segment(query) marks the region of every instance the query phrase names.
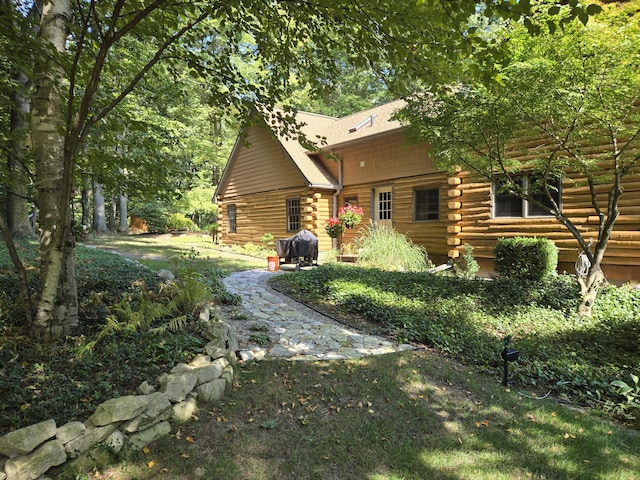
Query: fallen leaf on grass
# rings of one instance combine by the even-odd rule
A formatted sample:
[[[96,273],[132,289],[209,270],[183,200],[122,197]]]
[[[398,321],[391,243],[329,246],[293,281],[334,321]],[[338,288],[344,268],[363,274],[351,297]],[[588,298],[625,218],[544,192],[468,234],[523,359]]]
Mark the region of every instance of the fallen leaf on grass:
[[[142,450],[143,453],[145,454],[149,454],[150,452],[150,451],[149,447],[144,447]]]
[[[300,421],[302,425],[307,425],[311,422],[310,421],[306,416],[301,416],[297,418],[300,420]]]
[[[148,462],[148,468],[154,468],[155,464],[155,461],[152,460]]]
[[[186,453],[183,453],[181,456],[182,459],[186,459],[190,458],[190,455]]]
[[[185,436],[185,441],[189,442],[190,443],[195,443],[195,439],[191,436],[187,436],[186,438]]]

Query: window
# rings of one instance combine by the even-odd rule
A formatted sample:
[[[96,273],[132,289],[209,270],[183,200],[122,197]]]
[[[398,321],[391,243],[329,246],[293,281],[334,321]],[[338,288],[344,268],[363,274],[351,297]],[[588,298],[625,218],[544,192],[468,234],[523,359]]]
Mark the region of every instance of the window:
[[[286,203],[287,213],[287,231],[296,231],[300,229],[300,199],[287,199]]]
[[[493,184],[493,218],[514,217],[520,217],[522,218],[540,216],[551,216],[548,212],[541,207],[519,198],[507,192],[501,191],[499,187]],[[552,209],[552,204],[547,197],[546,192],[542,191],[533,191],[537,188],[538,178],[534,176],[524,175],[520,179],[523,190],[532,190],[531,198]],[[556,204],[560,205],[561,197],[561,178],[549,179],[549,192]]]
[[[345,207],[348,206],[358,207],[358,197],[356,196],[354,197],[345,197],[344,201],[344,205]]]
[[[376,189],[376,210],[375,221],[390,221],[392,217],[392,192],[390,187]]]
[[[414,190],[413,194],[414,200],[414,221],[422,221],[439,220],[439,209],[440,205],[439,196],[439,188],[423,188]]]
[[[228,205],[227,210],[227,227],[228,233],[236,233],[237,226],[236,217],[236,205],[234,204],[232,205]]]

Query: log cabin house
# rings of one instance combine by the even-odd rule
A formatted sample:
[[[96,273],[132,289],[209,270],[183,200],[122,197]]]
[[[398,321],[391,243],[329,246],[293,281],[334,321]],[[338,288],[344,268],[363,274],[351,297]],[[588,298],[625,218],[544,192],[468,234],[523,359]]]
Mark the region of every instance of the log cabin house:
[[[440,263],[459,256],[466,242],[474,248],[474,254],[483,269],[491,270],[494,244],[500,237],[527,236],[548,237],[559,247],[559,270],[574,273],[574,263],[578,254],[578,244],[568,231],[553,218],[510,196],[497,194],[488,182],[475,180],[465,171],[451,175],[436,169],[429,158],[428,144],[414,145],[406,143],[403,126],[391,116],[405,104],[400,100],[342,118],[299,112],[296,117],[308,139],[324,138],[323,145],[317,150],[306,149],[295,139],[274,134],[266,122],[246,127],[238,138],[222,175],[214,199],[219,206],[219,239],[225,244],[258,243],[263,234],[270,233],[276,238],[287,238],[304,228],[318,236],[320,252],[336,247],[324,228],[327,219],[336,216],[337,208],[348,203],[364,208],[363,225],[372,222],[391,224],[398,232],[406,234],[414,243],[424,246],[433,262]],[[609,280],[640,280],[640,182],[630,179],[625,182],[618,219],[603,262],[603,270]],[[562,207],[588,236],[590,230],[597,239],[597,222],[590,204],[589,188],[568,174],[561,182],[559,193]],[[359,226],[344,233],[342,242],[347,245],[358,235]]]

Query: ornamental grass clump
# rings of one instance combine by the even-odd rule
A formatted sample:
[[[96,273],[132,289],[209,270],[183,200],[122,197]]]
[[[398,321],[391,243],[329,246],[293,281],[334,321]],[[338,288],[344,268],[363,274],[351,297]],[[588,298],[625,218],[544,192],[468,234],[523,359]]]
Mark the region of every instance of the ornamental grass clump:
[[[416,245],[408,238],[391,227],[383,224],[373,224],[363,228],[361,236],[355,241],[359,250],[358,263],[368,266],[389,270],[410,271],[422,271],[433,266],[424,247]]]

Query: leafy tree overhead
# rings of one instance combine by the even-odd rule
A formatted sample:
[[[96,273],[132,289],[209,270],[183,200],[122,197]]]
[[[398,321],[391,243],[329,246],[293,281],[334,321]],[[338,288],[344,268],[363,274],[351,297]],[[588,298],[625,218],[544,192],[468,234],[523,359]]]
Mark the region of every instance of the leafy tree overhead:
[[[307,79],[318,92],[322,79],[340,70],[332,57],[337,45],[350,52],[349,60],[358,67],[371,66],[384,73],[389,84],[399,91],[407,78],[417,77],[430,81],[457,77],[460,59],[473,55],[491,76],[497,60],[502,59],[501,46],[487,40],[477,29],[467,28],[469,16],[478,13],[475,3],[464,0],[438,2],[375,0],[360,3],[351,1],[273,2],[268,5],[252,1],[175,2],[168,0],[131,2],[123,0],[68,2],[45,2],[35,23],[40,27],[36,37],[30,29],[10,33],[19,44],[33,45],[34,87],[32,96],[31,135],[38,194],[42,260],[40,289],[34,324],[30,327],[34,336],[45,339],[57,337],[77,324],[77,299],[73,261],[69,207],[80,153],[96,127],[116,113],[116,109],[159,65],[183,65],[194,78],[206,80],[211,87],[209,101],[219,111],[248,109],[248,104],[258,103],[271,107],[287,96],[293,75]],[[528,20],[534,12],[529,1],[488,2],[479,13],[484,16]],[[585,19],[594,8],[570,1],[570,16]],[[13,18],[24,18],[21,10],[12,6],[3,10]],[[241,67],[248,63],[261,67],[247,76]],[[145,48],[132,47],[134,40],[144,44]],[[290,122],[282,129],[294,131]]]
[[[497,33],[509,37],[510,64],[501,72],[501,82],[488,86],[482,82],[458,84],[442,89],[433,95],[414,96],[401,116],[410,123],[412,134],[432,144],[431,155],[442,168],[460,166],[477,176],[493,182],[499,190],[526,200],[554,217],[571,232],[588,259],[588,270],[579,277],[583,299],[579,311],[588,316],[604,277],[600,266],[620,211],[623,179],[640,174],[640,106],[637,101],[640,90],[640,2],[635,1],[620,5],[612,5],[588,24],[572,23],[552,35],[546,24],[538,25],[541,34],[532,37],[519,26]],[[597,219],[597,227],[586,229],[581,225],[582,219],[565,212],[558,195],[558,178],[565,175],[565,181],[582,182],[590,191],[592,215]],[[522,147],[522,139],[536,139],[535,148]],[[524,171],[537,180],[527,184],[520,179]],[[589,239],[596,236],[595,245],[590,249]]]

